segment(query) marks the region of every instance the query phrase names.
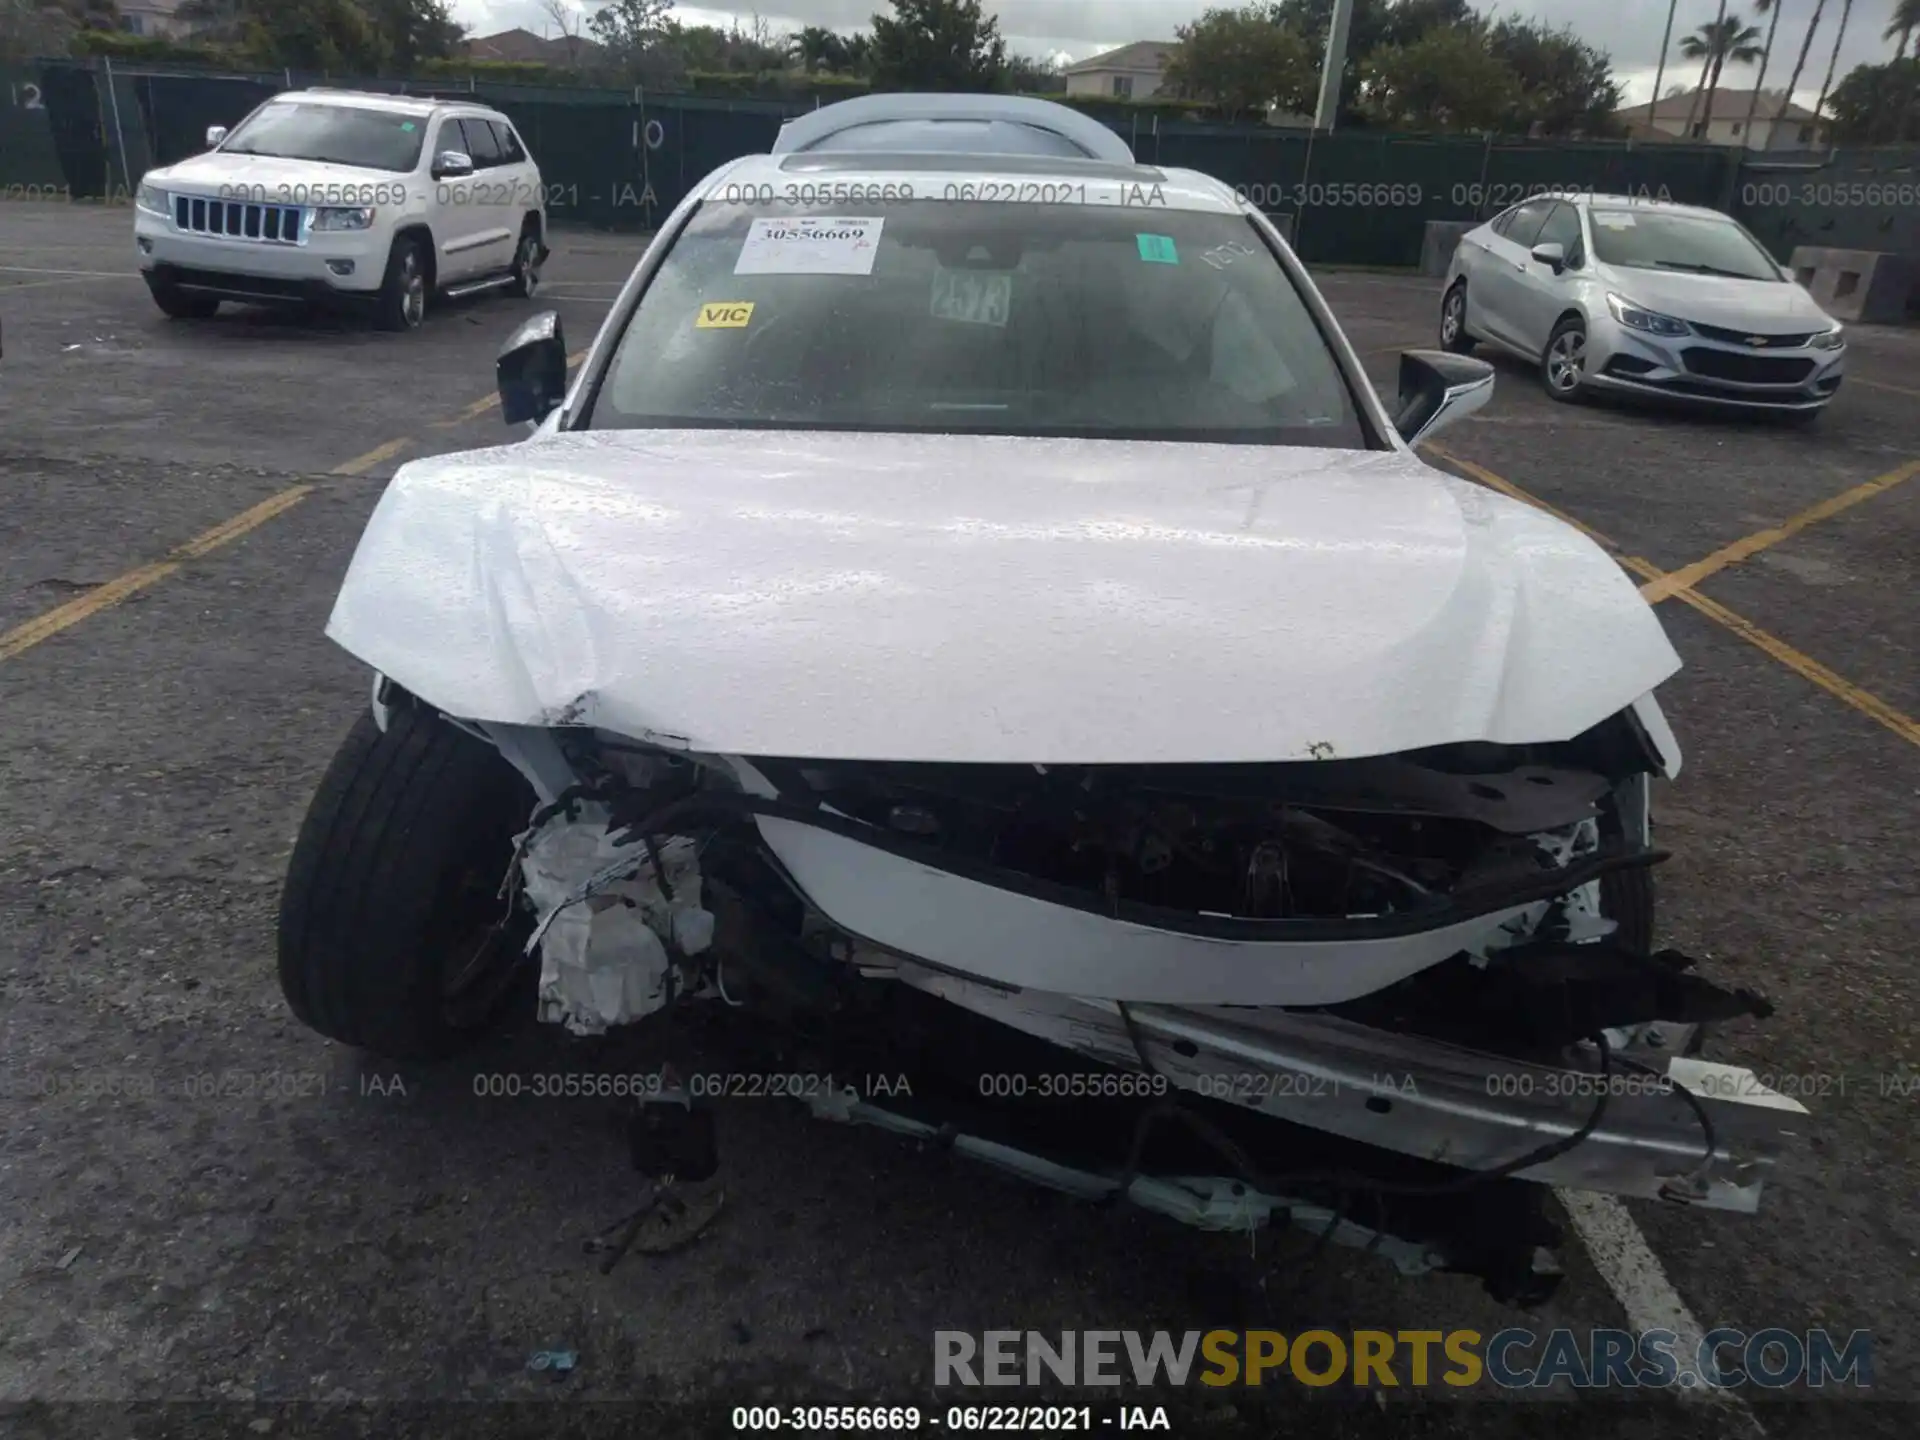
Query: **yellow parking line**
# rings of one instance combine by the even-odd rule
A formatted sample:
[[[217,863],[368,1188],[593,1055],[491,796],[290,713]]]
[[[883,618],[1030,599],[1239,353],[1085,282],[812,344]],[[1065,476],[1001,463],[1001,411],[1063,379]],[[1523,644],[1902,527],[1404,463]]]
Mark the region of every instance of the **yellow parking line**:
[[[497,392],[477,400],[450,419],[432,422],[432,427],[438,429],[450,429],[479,418],[498,406],[499,398]],[[570,369],[581,363],[588,351],[582,350],[568,357],[567,364]]]
[[[302,502],[316,488],[309,482],[286,488],[172,549],[164,558],[129,570],[68,602],[0,634],[0,661],[10,659],[88,618],[114,606],[174,573],[187,561],[203,557],[241,537]],[[338,476],[357,476],[397,454],[412,442],[404,437],[382,445],[329,471]]]
[[[0,661],[8,660],[98,613],[112,607],[174,573],[185,562],[209,554],[301,503],[316,488],[308,482],[287,488],[174,548],[162,559],[131,569],[70,601],[0,634]],[[328,471],[334,476],[356,477],[390,459],[415,442],[409,436],[387,442]],[[464,410],[463,419],[475,418],[499,402],[492,395]],[[579,364],[587,353],[584,349],[567,358],[570,368]],[[435,423],[443,428],[459,421]]]
[[[1581,531],[1611,553],[1620,549],[1612,540],[1574,517],[1559,510],[1500,476],[1433,442],[1429,442],[1423,447],[1437,457],[1465,471],[1471,476],[1492,488],[1543,511]]]
[[[1920,746],[1920,723],[1871,693],[1851,683],[1828,668],[1715,601],[1694,590],[1680,590],[1673,597],[1701,612],[1807,679],[1911,743]]]
[[[1920,390],[1856,376],[1848,376],[1845,383],[1849,385],[1860,385],[1920,399]]]
[[[1691,606],[1801,676],[1910,742],[1920,746],[1920,723],[1726,607],[1690,588],[1673,588],[1662,593]],[[1623,555],[1609,538],[1531,495],[1510,481],[1433,443],[1423,447],[1493,488],[1573,525],[1612,553],[1619,564],[1649,582],[1640,588],[1645,595],[1674,578],[1643,558]]]
[[[1730,565],[1744,561],[1821,520],[1827,519],[1897,486],[1920,472],[1919,459],[1823,501],[1774,527],[1749,535],[1667,575],[1643,588],[1643,592],[1652,604],[1697,585],[1700,581]]]

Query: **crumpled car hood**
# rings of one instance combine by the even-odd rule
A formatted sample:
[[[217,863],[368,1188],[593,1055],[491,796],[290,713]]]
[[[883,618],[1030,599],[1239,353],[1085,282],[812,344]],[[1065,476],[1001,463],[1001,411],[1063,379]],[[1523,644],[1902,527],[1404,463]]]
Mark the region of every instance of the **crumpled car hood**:
[[[1681,663],[1649,606],[1606,554],[1567,524],[1400,453],[980,436],[660,430],[571,433],[415,462],[397,472],[367,525],[327,628],[341,646],[434,706],[465,719],[536,725],[583,724],[712,754],[977,763],[1275,762],[1384,754],[1457,741],[1540,742],[1571,738],[1651,691]]]

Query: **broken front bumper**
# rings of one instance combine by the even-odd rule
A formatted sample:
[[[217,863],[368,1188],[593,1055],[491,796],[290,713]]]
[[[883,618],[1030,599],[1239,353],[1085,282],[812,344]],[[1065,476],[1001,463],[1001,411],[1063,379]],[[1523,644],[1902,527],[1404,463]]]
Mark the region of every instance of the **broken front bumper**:
[[[1378,1030],[1333,1015],[1261,1009],[1125,1006],[1038,993],[1002,991],[899,962],[896,977],[906,984],[1097,1061],[1129,1068],[1147,1067],[1181,1090],[1409,1157],[1470,1171],[1492,1171],[1588,1126],[1603,1098],[1600,1123],[1564,1153],[1512,1173],[1519,1180],[1745,1212],[1757,1210],[1764,1176],[1802,1131],[1805,1107],[1762,1086],[1749,1070],[1674,1054],[1674,1036],[1650,1028],[1607,1056],[1604,1073],[1598,1047],[1589,1048],[1579,1069],[1530,1064],[1431,1040]]]

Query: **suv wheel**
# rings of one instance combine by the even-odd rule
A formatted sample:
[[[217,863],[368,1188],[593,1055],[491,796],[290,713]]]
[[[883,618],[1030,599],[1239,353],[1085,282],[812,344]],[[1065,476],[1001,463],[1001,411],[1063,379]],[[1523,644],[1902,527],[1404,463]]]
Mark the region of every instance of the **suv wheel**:
[[[543,250],[537,225],[530,219],[523,227],[512,267],[513,282],[509,288],[510,293],[520,298],[532,298],[537,291],[540,280],[539,272]]]
[[[424,322],[430,290],[427,259],[423,245],[417,237],[408,236],[395,240],[377,302],[376,323],[382,330],[401,331],[417,329]]]
[[[425,705],[393,707],[386,732],[365,712],[346,738],[319,785],[295,843],[282,896],[278,927],[278,972],[283,993],[295,1017],[324,1036],[393,1060],[443,1058],[482,1038],[510,1000],[529,990],[534,973],[520,951],[530,931],[518,911],[510,915],[497,893],[535,800],[530,787],[497,750],[449,724]]]
[[[206,319],[216,314],[222,302],[216,297],[192,295],[166,283],[148,278],[147,285],[157,306],[167,316],[174,319]]]

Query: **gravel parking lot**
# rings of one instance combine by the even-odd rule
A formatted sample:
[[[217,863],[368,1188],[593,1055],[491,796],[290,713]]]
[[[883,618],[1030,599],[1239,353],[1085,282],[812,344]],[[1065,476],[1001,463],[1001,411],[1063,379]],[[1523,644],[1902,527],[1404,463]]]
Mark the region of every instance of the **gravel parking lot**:
[[[273,973],[274,912],[287,853],[318,775],[366,700],[366,674],[321,635],[338,582],[384,479],[409,458],[508,440],[490,396],[494,348],[530,306],[489,298],[445,306],[410,337],[228,308],[211,322],[168,322],[134,272],[125,210],[7,204],[0,214],[0,1408],[21,1433],[528,1433],[725,1434],[734,1404],[810,1400],[931,1405],[935,1329],[1498,1328],[1519,1321],[1464,1278],[1400,1279],[1381,1262],[1283,1234],[1206,1236],[1138,1212],[1087,1208],[877,1133],[812,1123],[788,1101],[729,1101],[720,1111],[729,1208],[693,1249],[602,1273],[581,1242],[629,1210],[636,1184],[604,1101],[479,1098],[478,1074],[651,1070],[648,1036],[580,1046],[528,1028],[453,1068],[394,1070],[324,1043],[286,1015]],[[1815,1115],[1807,1146],[1750,1219],[1635,1204],[1580,1213],[1567,1284],[1531,1325],[1871,1330],[1876,1400],[1636,1400],[1586,1405],[1431,1400],[1299,1387],[1167,1399],[1179,1435],[1633,1434],[1909,1434],[1920,1411],[1920,1110],[1915,814],[1920,797],[1920,332],[1856,329],[1844,392],[1815,428],[1549,402],[1531,371],[1504,362],[1494,402],[1445,438],[1434,462],[1533,498],[1591,528],[1649,588],[1688,668],[1662,692],[1688,763],[1658,794],[1662,939],[1775,1000],[1774,1020],[1727,1028],[1710,1052],[1795,1081]],[[1335,272],[1321,283],[1379,384],[1391,387],[1397,350],[1433,343],[1437,281]],[[640,248],[632,237],[562,235],[542,295],[583,350]],[[564,1347],[580,1364],[561,1382],[528,1370],[530,1353]]]

